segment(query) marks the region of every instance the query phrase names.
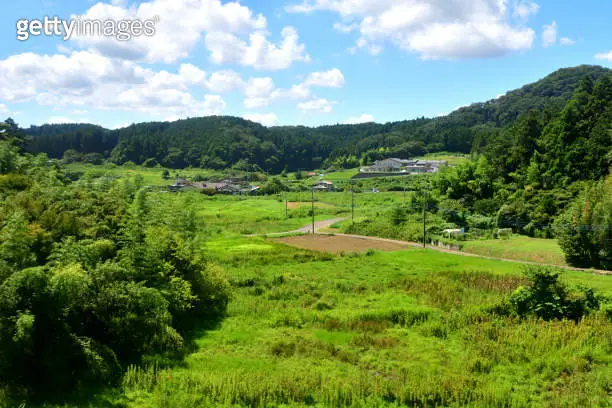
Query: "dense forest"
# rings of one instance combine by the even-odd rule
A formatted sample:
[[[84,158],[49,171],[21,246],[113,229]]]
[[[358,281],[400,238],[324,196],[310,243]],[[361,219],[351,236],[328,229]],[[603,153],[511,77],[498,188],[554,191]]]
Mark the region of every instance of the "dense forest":
[[[423,118],[382,124],[372,123],[316,127],[288,126],[267,128],[255,123],[235,117],[207,117],[168,122],[143,123],[112,131],[86,124],[48,125],[26,129],[31,141],[28,148],[33,153],[46,152],[50,157],[97,162],[106,158],[120,165],[128,161],[149,166],[160,164],[169,168],[199,167],[220,169],[230,167],[256,166],[271,173],[279,173],[283,170],[311,169],[330,166],[353,167],[381,158],[395,156],[406,157],[441,151],[468,153],[481,150],[518,119],[532,110],[536,110],[544,121],[559,115],[583,78],[588,77],[595,83],[601,76],[611,76],[611,70],[596,66],[581,66],[560,70],[537,82],[485,103],[476,103],[457,110],[446,116],[432,119]]]
[[[76,387],[111,382],[120,376],[128,363],[136,361],[143,355],[158,352],[180,352],[184,345],[184,335],[192,318],[215,319],[223,314],[228,300],[228,284],[215,268],[205,261],[195,236],[198,225],[195,215],[187,211],[168,211],[150,204],[147,192],[139,179],[103,179],[71,181],[62,166],[44,156],[23,153],[24,135],[14,122],[0,123],[0,383],[16,392],[27,391],[61,394]]]

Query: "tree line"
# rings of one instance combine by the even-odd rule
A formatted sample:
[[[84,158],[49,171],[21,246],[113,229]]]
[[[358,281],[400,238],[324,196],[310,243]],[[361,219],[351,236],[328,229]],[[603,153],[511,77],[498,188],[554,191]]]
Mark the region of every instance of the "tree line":
[[[534,109],[549,118],[558,115],[579,85],[581,79],[588,76],[593,82],[602,76],[609,76],[611,70],[596,66],[581,66],[560,70],[539,81],[485,103],[477,103],[461,108],[446,116],[430,119],[422,118],[382,124],[372,123],[315,127],[285,126],[268,128],[240,118],[216,116],[189,119],[172,122],[155,122],[136,124],[118,130],[107,130],[96,126],[84,124],[48,125],[26,129],[26,133],[30,135],[29,152],[45,152],[51,157],[60,158],[65,155],[68,161],[81,160],[95,163],[105,159],[120,164],[131,162],[148,166],[161,165],[170,168],[196,167],[222,169],[238,165],[256,166],[271,173],[328,167],[353,167],[387,157],[408,157],[442,151],[466,153],[479,150],[504,133],[521,116]]]

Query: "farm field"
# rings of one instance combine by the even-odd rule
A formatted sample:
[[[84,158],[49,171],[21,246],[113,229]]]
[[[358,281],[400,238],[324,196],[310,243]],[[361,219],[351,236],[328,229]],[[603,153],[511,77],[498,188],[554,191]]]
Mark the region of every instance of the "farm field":
[[[346,252],[364,252],[370,250],[392,251],[408,249],[409,245],[383,241],[363,239],[364,238],[328,235],[306,235],[304,236],[299,236],[280,238],[276,241],[300,248],[305,249],[335,253]]]
[[[277,239],[244,236],[294,230],[310,223],[309,205],[294,205],[285,218],[285,204],[281,196],[254,197],[208,196],[195,192],[172,193],[150,192],[147,199],[156,214],[176,215],[176,223],[196,223],[197,238],[210,266],[224,275],[232,288],[226,315],[215,321],[192,321],[193,329],[185,335],[185,351],[178,355],[152,355],[129,367],[117,385],[59,403],[44,406],[169,407],[307,407],[349,406],[353,407],[436,406],[603,406],[609,401],[612,325],[603,311],[588,316],[577,324],[572,321],[547,321],[510,317],[496,312],[515,289],[527,283],[522,265],[462,256],[343,237],[300,236]],[[599,296],[612,296],[612,279],[607,276],[564,270],[561,280],[571,287],[592,287]],[[345,193],[320,194],[317,221],[349,216]],[[362,194],[361,203],[369,206],[369,215],[403,199],[403,193]],[[295,248],[301,245],[318,251]],[[315,248],[305,243],[318,241]]]
[[[212,260],[223,268],[234,290],[226,318],[210,327],[203,327],[191,337],[190,353],[179,363],[158,361],[129,369],[119,389],[97,397],[132,407],[269,406],[396,406],[403,404],[426,406],[604,406],[609,397],[612,324],[601,315],[590,316],[577,325],[572,322],[521,321],[492,315],[489,310],[500,303],[507,294],[525,282],[520,265],[457,256],[418,249],[389,252],[370,251],[362,254],[325,254],[306,251],[261,238],[217,238],[208,243]],[[612,281],[607,277],[567,271],[563,280],[573,285],[586,284],[607,295],[612,295]]]
[[[556,240],[552,239],[542,239],[516,235],[506,240],[501,239],[479,240],[462,242],[462,250],[469,253],[499,258],[520,260],[554,265],[566,265],[565,258],[563,253]]]
[[[171,185],[176,177],[192,178],[196,176],[207,177],[215,176],[216,177],[226,177],[228,173],[219,172],[207,169],[185,169],[177,170],[169,169],[170,178],[166,180],[161,176],[165,168],[157,167],[150,168],[136,165],[127,165],[119,166],[111,164],[103,165],[97,165],[81,163],[72,163],[66,165],[67,169],[73,172],[84,173],[84,177],[99,177],[104,175],[118,178],[122,177],[139,176],[143,178],[145,185],[158,186]],[[242,175],[244,172],[234,171],[234,175]]]

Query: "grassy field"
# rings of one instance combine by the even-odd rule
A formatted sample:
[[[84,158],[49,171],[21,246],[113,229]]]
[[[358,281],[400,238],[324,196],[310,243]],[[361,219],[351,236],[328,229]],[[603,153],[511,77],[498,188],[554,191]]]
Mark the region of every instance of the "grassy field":
[[[500,239],[470,241],[464,242],[462,250],[466,252],[493,257],[526,261],[556,265],[566,265],[565,258],[563,252],[555,239],[542,239],[516,235],[506,240]]]
[[[526,283],[521,264],[467,257],[414,248],[390,248],[396,252],[314,252],[287,246],[277,240],[243,235],[287,231],[307,225],[311,221],[309,205],[293,205],[286,218],[283,196],[247,198],[227,196],[209,197],[196,192],[173,193],[155,192],[148,196],[156,211],[177,213],[177,222],[190,222],[178,214],[188,211],[199,224],[198,236],[212,268],[223,270],[233,290],[226,317],[216,322],[195,322],[194,330],[186,336],[186,352],[179,356],[147,356],[143,362],[130,366],[119,384],[58,406],[151,407],[352,407],[445,406],[564,407],[609,406],[612,385],[612,324],[604,312],[594,313],[578,323],[571,321],[542,321],[509,317],[495,312],[513,290]],[[551,241],[514,238],[508,241],[480,241],[472,250],[504,251],[490,254],[509,254],[515,245],[534,259],[552,250]],[[317,193],[317,220],[350,215],[351,192]],[[371,217],[404,200],[402,192],[359,194],[356,217]],[[612,277],[566,270],[561,277],[571,287],[588,286],[601,295],[612,296]],[[288,194],[290,202],[309,202],[310,192]],[[137,168],[153,181],[155,174]]]
[[[612,325],[601,315],[592,316],[577,325],[572,322],[521,321],[493,316],[488,310],[524,281],[518,265],[412,249],[393,253],[370,252],[359,255],[334,255],[311,253],[259,238],[234,238],[209,243],[211,257],[224,269],[235,291],[226,319],[193,335],[191,353],[179,363],[133,367],[127,372],[120,390],[99,397],[133,407],[270,406],[397,406],[403,404],[422,406],[602,406],[609,402]],[[612,294],[612,279],[569,271],[564,278],[572,284],[585,283],[608,295]]]
[[[172,184],[177,177],[193,179],[192,178],[196,176],[207,177],[225,177],[227,173],[204,169],[187,169],[175,170],[169,169],[170,178],[166,180],[162,177],[163,168],[156,167],[150,168],[136,165],[128,166],[119,166],[112,164],[100,165],[96,165],[81,163],[72,163],[65,166],[72,172],[82,173],[87,177],[92,177],[109,176],[114,177],[141,176],[144,180],[145,185],[159,186]],[[231,171],[236,175],[243,175],[243,172]]]
[[[450,153],[441,152],[437,153],[430,153],[418,159],[431,160],[443,160],[447,161],[449,165],[456,165],[460,164],[464,161],[469,159],[469,155],[458,153]]]
[[[245,197],[220,195],[211,197],[195,192],[184,192],[180,193],[162,193],[156,194],[154,199],[171,208],[190,208],[203,222],[210,237],[261,234],[291,231],[302,227],[310,223],[312,219],[310,205],[292,206],[286,213],[285,204],[282,196]],[[346,208],[318,203],[314,219],[319,220],[334,218],[346,213]]]
[[[202,244],[213,267],[222,269],[232,286],[233,294],[226,317],[217,322],[200,322],[188,337],[187,352],[184,356],[152,356],[128,369],[119,386],[91,395],[82,406],[133,407],[307,407],[475,406],[479,407],[604,406],[609,403],[612,373],[612,325],[602,312],[589,316],[578,324],[568,321],[541,321],[506,317],[493,312],[515,288],[526,283],[521,265],[410,248],[392,252],[338,253],[312,252],[284,245],[276,240],[242,236],[240,232],[286,230],[305,222],[298,205],[293,218],[284,219],[284,203],[274,198],[241,200],[230,197],[209,198],[197,193],[170,194],[156,193],[150,195],[158,211],[192,210],[202,222]],[[598,294],[612,296],[612,277],[571,271],[563,272],[563,280],[570,286],[582,285],[594,288]],[[402,195],[372,195],[372,200],[400,200]],[[326,196],[329,201],[343,202],[342,194]]]

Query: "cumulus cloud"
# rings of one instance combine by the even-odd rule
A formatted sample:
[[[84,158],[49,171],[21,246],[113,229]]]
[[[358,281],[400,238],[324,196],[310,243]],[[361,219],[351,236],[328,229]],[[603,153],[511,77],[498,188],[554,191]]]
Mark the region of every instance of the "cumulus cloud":
[[[213,92],[222,93],[229,92],[233,90],[242,88],[245,85],[239,74],[234,71],[230,70],[221,70],[213,73],[208,80],[205,81],[207,88]]]
[[[278,45],[271,42],[267,39],[268,33],[263,31],[256,31],[250,35],[248,43],[233,34],[221,32],[208,33],[205,38],[206,47],[211,51],[211,62],[218,64],[227,64],[234,63],[260,70],[268,70],[272,71],[285,69],[291,66],[294,61],[310,62],[311,58],[305,51],[305,46],[299,42],[297,31],[292,27],[285,27],[281,33],[282,39]]]
[[[571,46],[576,44],[576,41],[570,38],[566,37],[562,37],[560,40],[560,44],[564,46]]]
[[[305,113],[313,112],[326,113],[331,113],[336,102],[325,100],[327,99],[320,99],[316,99],[301,103],[298,104],[298,109]]]
[[[279,120],[275,113],[267,113],[265,114],[250,114],[244,115],[244,118],[251,121],[256,122],[268,127],[275,126],[279,124]]]
[[[182,65],[177,74],[163,70],[158,72],[140,67],[134,62],[108,58],[91,51],[78,51],[68,55],[59,54],[51,56],[28,53],[12,56],[0,62],[0,100],[8,102],[21,102],[34,100],[40,105],[57,107],[70,105],[80,109],[86,106],[91,109],[137,111],[157,116],[166,115],[202,116],[209,114],[220,114],[225,108],[225,102],[218,95],[206,95],[204,100],[198,100],[191,93],[190,87],[203,83],[206,74],[193,65]]]
[[[539,7],[535,2],[528,0],[517,2],[509,9],[507,0],[475,0],[458,2],[449,0],[433,0],[426,2],[414,0],[306,0],[302,3],[286,7],[288,12],[297,13],[309,13],[320,10],[328,10],[338,13],[343,21],[358,21],[360,37],[349,51],[353,53],[361,49],[373,55],[380,53],[384,44],[390,43],[404,50],[417,53],[424,59],[456,59],[500,56],[509,53],[531,48],[535,37],[535,31],[525,25],[526,20],[538,11]],[[345,23],[337,23],[335,29],[349,33],[354,27]]]
[[[249,8],[236,2],[223,3],[219,0],[152,0],[141,2],[136,6],[128,7],[123,1],[112,4],[98,2],[80,17],[86,19],[112,19],[116,20],[129,19],[149,20],[159,17],[156,27],[156,34],[152,37],[141,37],[126,41],[117,41],[113,39],[101,37],[82,37],[74,39],[75,44],[83,48],[94,49],[105,56],[131,60],[144,60],[150,62],[174,63],[181,59],[186,58],[201,40],[204,33],[216,32],[247,34],[254,30],[265,30],[268,21],[260,14],[256,16]]]
[[[528,0],[523,0],[518,2],[514,3],[513,10],[513,16],[522,20],[526,21],[532,16],[538,13],[540,6],[536,2]]]
[[[0,115],[6,115],[10,112],[9,111],[8,107],[4,104],[0,104]]]
[[[82,118],[76,119],[60,116],[53,116],[48,119],[46,123],[49,124],[65,124],[82,123],[86,123],[89,121],[85,118]]]
[[[336,68],[330,70],[325,72],[314,72],[309,75],[303,84],[308,87],[313,86],[327,87],[331,87],[338,88],[343,86],[345,82],[344,76],[340,70]]]
[[[347,118],[344,122],[344,124],[356,124],[374,122],[375,120],[374,116],[370,114],[360,114],[362,115]]]
[[[312,88],[317,87],[337,88],[341,87],[345,84],[345,80],[341,70],[334,68],[327,71],[317,72],[312,72],[302,83],[293,85],[287,89],[276,89],[271,78],[251,78],[245,88],[245,95],[244,106],[249,109],[261,108],[281,100],[306,100],[312,96]]]
[[[612,61],[612,51],[610,51],[606,53],[599,53],[595,55],[595,59],[600,60]]]
[[[557,40],[557,24],[554,20],[550,25],[546,25],[543,27],[542,42],[542,46],[546,48],[550,46],[555,44]]]

